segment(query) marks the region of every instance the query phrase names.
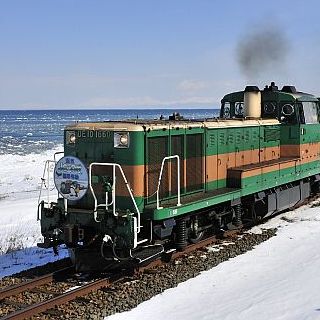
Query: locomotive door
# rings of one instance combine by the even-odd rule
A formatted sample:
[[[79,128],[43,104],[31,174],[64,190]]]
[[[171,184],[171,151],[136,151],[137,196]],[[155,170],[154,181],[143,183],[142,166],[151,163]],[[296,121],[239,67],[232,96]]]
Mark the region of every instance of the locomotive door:
[[[186,193],[202,191],[204,188],[204,179],[203,136],[203,128],[193,125],[186,126],[178,123],[170,126],[169,149],[169,156],[178,155],[180,160],[180,194],[182,195]],[[168,197],[173,198],[177,197],[177,182],[178,172],[177,161],[175,159],[167,161],[168,189]]]
[[[146,144],[145,177],[145,184],[146,188],[145,192],[146,196],[146,203],[154,203],[156,200],[156,195],[158,184],[159,177],[161,168],[162,160],[169,155],[169,131],[166,127],[164,130],[160,130],[152,131],[146,133]],[[159,191],[159,198],[162,199],[167,198],[169,194],[168,179],[168,164],[165,164],[163,171],[162,178]]]
[[[178,155],[180,160],[180,191],[181,195],[187,193],[202,191],[204,188],[204,165],[203,149],[204,139],[203,128],[192,126],[186,128],[182,125],[177,124],[169,128],[168,127],[155,131],[146,132],[146,186],[147,203],[154,203],[156,200],[156,195],[161,167],[162,160],[169,155]],[[177,197],[177,176],[178,172],[176,159],[165,161],[160,185],[159,194],[160,201]]]

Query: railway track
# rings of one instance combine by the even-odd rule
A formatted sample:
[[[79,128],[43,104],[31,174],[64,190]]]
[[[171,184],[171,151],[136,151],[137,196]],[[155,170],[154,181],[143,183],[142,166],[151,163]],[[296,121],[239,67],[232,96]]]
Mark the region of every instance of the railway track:
[[[94,280],[84,284],[75,284],[73,280],[67,287],[62,285],[62,293],[58,293],[59,289],[51,290],[45,287],[58,283],[67,282],[68,276],[72,279],[73,270],[72,266],[55,272],[24,281],[18,284],[6,287],[0,290],[0,305],[6,306],[7,312],[4,311],[1,312],[1,320],[12,319],[26,319],[47,311],[68,302],[84,296],[91,292],[108,287],[118,281],[133,274],[131,269],[126,272],[116,273],[106,277]],[[174,260],[186,255],[189,253],[215,243],[218,239],[213,236],[194,244],[190,244],[184,251],[171,251],[166,253],[163,257],[153,261],[146,266],[138,267],[134,270],[134,274],[139,274],[167,263],[168,260]],[[39,294],[40,298],[34,296],[32,304],[25,304],[23,298],[30,294]],[[235,231],[231,231],[225,236],[230,237],[239,234],[239,230]]]
[[[43,286],[51,284],[55,282],[59,283],[63,278],[63,282],[67,282],[68,275],[71,276],[74,271],[72,267],[69,267],[49,274],[25,281],[16,285],[9,286],[1,290],[0,291],[0,305],[7,305],[19,309],[9,312],[0,318],[1,320],[12,319],[18,320],[21,319],[26,319],[78,298],[84,296],[89,293],[108,286],[118,280],[123,276],[123,273],[114,274],[110,277],[93,280],[87,283],[80,285],[75,284],[73,280],[69,284],[69,288],[65,289],[62,293],[58,293],[59,289],[55,291],[50,291]],[[23,297],[31,293],[38,293],[41,297],[40,301],[36,301],[30,304],[26,305],[22,303]],[[44,294],[48,296],[46,299],[43,299]],[[12,308],[8,308],[9,311]]]
[[[25,319],[33,316],[37,314],[48,310],[57,306],[68,302],[77,298],[85,295],[91,292],[107,286],[111,283],[111,279],[100,279],[69,291],[61,294],[42,302],[35,303],[26,307],[9,314],[1,318],[2,320],[9,319],[14,319],[16,320],[21,319]]]

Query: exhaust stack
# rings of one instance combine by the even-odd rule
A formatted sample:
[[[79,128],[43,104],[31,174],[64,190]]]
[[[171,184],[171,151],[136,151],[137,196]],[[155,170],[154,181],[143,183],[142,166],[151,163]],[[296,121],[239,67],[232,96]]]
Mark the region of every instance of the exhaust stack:
[[[244,117],[249,118],[261,118],[261,93],[258,87],[256,86],[246,86],[245,90],[244,91]]]

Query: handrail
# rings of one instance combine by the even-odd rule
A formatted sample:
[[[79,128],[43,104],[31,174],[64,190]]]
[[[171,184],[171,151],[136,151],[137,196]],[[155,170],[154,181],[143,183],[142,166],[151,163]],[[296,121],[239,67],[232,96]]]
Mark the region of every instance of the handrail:
[[[50,163],[53,163],[55,166],[57,162],[56,156],[59,154],[64,154],[64,151],[57,151],[59,152],[55,152],[54,155],[53,160],[46,160],[44,168],[43,173],[41,180],[41,184],[40,189],[38,200],[38,206],[39,206],[41,201],[42,195],[43,186],[45,185],[45,186],[47,190],[47,202],[44,202],[45,204],[49,206],[50,204],[50,191],[52,191],[54,189],[50,190]],[[64,209],[66,215],[67,213],[67,199],[64,199]],[[61,194],[58,189],[58,198],[60,194]],[[45,182],[46,180],[48,184],[46,187]],[[45,179],[45,175],[47,175],[46,177]],[[38,218],[39,220],[39,216],[38,214]]]
[[[38,204],[40,203],[42,194],[43,186],[44,184],[45,186],[45,182],[47,179],[48,184],[48,186],[46,186],[47,192],[47,203],[51,202],[50,201],[50,189],[49,185],[50,181],[50,163],[56,163],[55,160],[46,160],[44,168],[43,173],[41,180],[41,184],[40,189],[38,200]],[[47,178],[46,180],[45,177],[46,173],[47,174]]]
[[[55,152],[54,155],[54,161],[57,162],[56,157],[56,155],[60,154],[64,154],[64,151],[57,151],[59,152]]]
[[[160,207],[159,202],[159,195],[160,187],[162,176],[164,165],[164,163],[168,160],[173,159],[177,159],[177,189],[178,197],[177,202],[177,206],[181,206],[180,195],[180,158],[178,155],[174,155],[172,156],[168,156],[163,158],[162,162],[159,176],[157,189],[156,193],[157,197],[157,209],[161,209],[164,207]]]
[[[141,226],[140,221],[140,212],[133,195],[132,191],[124,173],[122,168],[120,164],[114,163],[104,163],[94,162],[89,165],[89,186],[94,199],[94,217],[95,221],[99,222],[97,219],[97,209],[99,205],[98,204],[97,198],[94,192],[91,181],[92,179],[92,167],[95,166],[106,166],[110,167],[110,165],[113,169],[113,175],[112,196],[112,200],[110,204],[108,205],[112,204],[113,208],[113,213],[116,217],[117,216],[116,209],[116,200],[115,202],[116,195],[115,191],[116,183],[116,168],[118,168],[124,180],[126,186],[134,205],[135,209],[137,213],[137,227],[135,232],[140,233]]]

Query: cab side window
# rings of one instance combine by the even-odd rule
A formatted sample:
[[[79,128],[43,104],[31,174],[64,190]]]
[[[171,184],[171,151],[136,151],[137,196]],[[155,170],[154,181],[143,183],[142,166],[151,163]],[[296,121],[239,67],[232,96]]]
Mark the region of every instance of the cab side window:
[[[318,103],[314,102],[302,102],[305,124],[312,124],[319,123],[318,110]]]

